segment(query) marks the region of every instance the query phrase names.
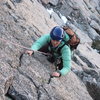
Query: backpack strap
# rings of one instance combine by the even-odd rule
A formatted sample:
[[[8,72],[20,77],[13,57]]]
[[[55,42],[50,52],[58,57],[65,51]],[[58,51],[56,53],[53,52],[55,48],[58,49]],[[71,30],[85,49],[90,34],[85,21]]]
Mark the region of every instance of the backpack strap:
[[[69,41],[61,40],[65,42],[64,43],[61,47],[58,48],[58,53],[60,54],[61,53],[61,49],[66,45],[69,46]]]
[[[51,50],[50,51],[50,52],[53,56],[54,53],[53,48],[51,47],[53,47],[51,42],[52,41],[48,42],[48,44]],[[55,49],[56,49],[56,48],[55,47]]]

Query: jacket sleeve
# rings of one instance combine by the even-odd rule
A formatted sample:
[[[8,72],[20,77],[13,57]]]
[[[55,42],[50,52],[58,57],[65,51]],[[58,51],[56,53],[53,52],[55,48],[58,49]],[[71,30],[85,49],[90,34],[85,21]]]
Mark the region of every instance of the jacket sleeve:
[[[50,39],[50,35],[48,34],[46,34],[42,36],[36,41],[35,41],[31,47],[32,50],[38,50],[43,46],[48,43],[48,42]]]
[[[61,75],[65,75],[66,74],[70,71],[71,67],[71,50],[70,49],[66,44],[62,49],[61,51],[63,64],[63,68],[60,70],[59,70],[61,74]]]

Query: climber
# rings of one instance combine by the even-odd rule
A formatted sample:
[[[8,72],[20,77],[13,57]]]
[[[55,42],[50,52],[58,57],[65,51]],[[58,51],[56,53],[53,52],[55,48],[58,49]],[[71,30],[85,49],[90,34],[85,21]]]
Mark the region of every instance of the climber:
[[[56,69],[57,70],[52,73],[51,74],[52,77],[59,77],[66,74],[70,71],[71,67],[71,51],[69,46],[67,45],[63,45],[66,43],[62,40],[64,40],[68,41],[69,39],[69,37],[61,27],[57,26],[53,28],[49,34],[46,34],[42,36],[34,43],[33,44],[31,47],[31,50],[27,50],[26,53],[27,53],[31,56],[34,52],[34,51],[38,51],[37,50],[42,52],[49,53],[53,56],[48,57],[48,59],[50,62],[55,64]]]

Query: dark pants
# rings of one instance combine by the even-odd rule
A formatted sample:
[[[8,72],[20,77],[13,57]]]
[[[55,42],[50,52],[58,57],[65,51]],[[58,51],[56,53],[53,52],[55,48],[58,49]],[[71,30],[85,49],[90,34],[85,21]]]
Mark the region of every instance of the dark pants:
[[[61,70],[63,66],[62,59],[61,58],[57,59],[55,59],[53,55],[48,57],[48,61],[55,64],[57,71],[58,69]],[[49,44],[44,45],[42,48],[41,48],[37,51],[39,51],[47,53],[52,53],[47,49],[49,48]]]

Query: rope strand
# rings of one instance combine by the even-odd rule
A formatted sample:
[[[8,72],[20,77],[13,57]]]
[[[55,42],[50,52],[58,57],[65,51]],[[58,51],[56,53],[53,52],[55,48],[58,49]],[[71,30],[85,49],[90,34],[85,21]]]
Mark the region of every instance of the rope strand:
[[[49,56],[52,54],[42,52],[40,51],[33,50],[29,48],[19,44],[12,42],[2,38],[0,38],[0,40],[7,43],[12,44],[18,47],[22,47],[21,48],[29,50],[40,53],[41,54],[43,54]]]

